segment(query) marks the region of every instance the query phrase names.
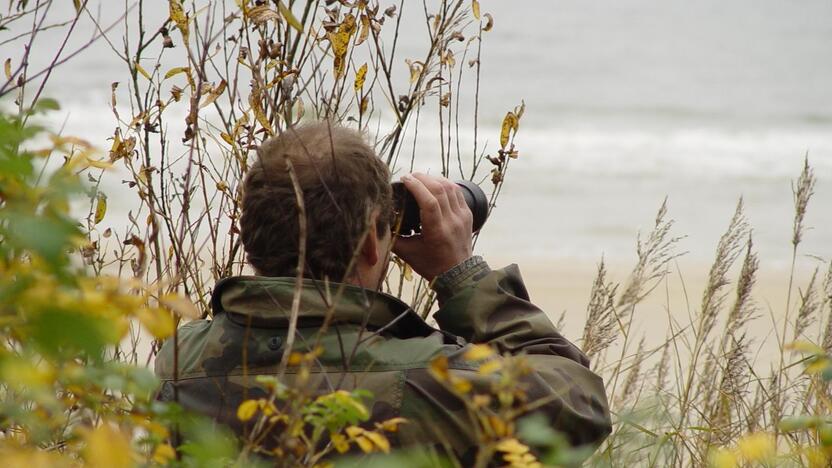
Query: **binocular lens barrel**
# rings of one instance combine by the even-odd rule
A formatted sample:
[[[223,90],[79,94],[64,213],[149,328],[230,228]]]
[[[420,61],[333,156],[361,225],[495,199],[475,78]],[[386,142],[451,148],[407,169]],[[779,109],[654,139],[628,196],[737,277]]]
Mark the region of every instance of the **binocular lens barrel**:
[[[397,216],[402,218],[399,231],[399,235],[407,236],[419,234],[421,230],[420,210],[418,204],[413,196],[401,182],[392,182],[394,207]],[[475,183],[465,180],[457,180],[455,185],[459,186],[467,204],[473,215],[472,233],[478,232],[484,224],[488,216],[488,198],[482,189]]]

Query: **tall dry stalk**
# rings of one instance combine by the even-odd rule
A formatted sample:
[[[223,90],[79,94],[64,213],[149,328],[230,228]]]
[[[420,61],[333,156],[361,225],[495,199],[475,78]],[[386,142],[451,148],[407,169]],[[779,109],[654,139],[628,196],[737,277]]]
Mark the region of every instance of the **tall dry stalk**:
[[[615,363],[611,381],[606,381],[609,394],[615,395],[623,363],[627,355],[633,316],[637,305],[655,289],[668,274],[671,262],[685,254],[675,251],[677,243],[685,237],[670,235],[674,223],[673,219],[666,219],[667,213],[667,199],[665,199],[657,212],[654,222],[653,228],[644,242],[639,235],[636,243],[637,262],[628,279],[627,284],[619,298],[615,310],[620,310],[616,317],[619,327],[619,333],[623,335],[624,339],[619,357]]]
[[[725,326],[725,330],[721,346],[724,350],[728,341],[740,330],[744,328],[754,317],[756,308],[752,296],[753,288],[756,281],[756,275],[759,268],[759,260],[757,254],[752,251],[753,245],[753,241],[750,232],[748,238],[746,245],[746,253],[737,283],[735,302],[728,315]]]
[[[823,348],[828,351],[832,351],[832,261],[829,262],[829,267],[825,276],[823,292],[824,298],[822,304],[826,306],[828,310],[826,317],[826,324],[819,340]]]
[[[785,346],[791,308],[791,298],[794,281],[794,277],[798,247],[802,240],[805,228],[804,223],[809,201],[814,193],[814,188],[816,181],[813,169],[810,167],[807,154],[804,159],[804,163],[803,168],[796,182],[792,184],[793,199],[794,205],[794,213],[792,233],[792,256],[789,280],[787,293],[783,326],[780,338],[780,347],[782,351]],[[780,362],[780,368],[784,364]]]
[[[799,304],[797,314],[794,321],[794,333],[792,339],[795,341],[802,338],[807,329],[812,325],[816,319],[816,315],[821,308],[821,303],[818,297],[818,292],[816,284],[819,270],[817,267],[813,273],[805,291],[798,289],[799,299]]]
[[[727,274],[741,252],[742,240],[748,236],[748,225],[744,216],[742,199],[740,198],[727,230],[722,236],[717,246],[715,258],[710,270],[696,321],[693,325],[694,334],[689,368],[680,399],[680,418],[679,425],[680,429],[685,425],[691,403],[691,391],[696,380],[696,367],[699,362],[700,355],[705,347],[727,295],[725,289],[730,283]]]
[[[593,364],[596,356],[615,342],[621,329],[622,324],[616,312],[615,301],[617,286],[606,281],[607,273],[603,257],[597,271],[590,294],[590,298],[587,307],[587,317],[581,342],[582,349]]]

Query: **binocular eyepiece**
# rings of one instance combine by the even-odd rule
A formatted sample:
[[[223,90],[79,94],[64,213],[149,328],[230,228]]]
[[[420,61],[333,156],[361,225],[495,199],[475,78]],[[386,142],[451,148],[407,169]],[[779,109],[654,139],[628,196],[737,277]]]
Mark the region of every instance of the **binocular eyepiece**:
[[[416,200],[403,183],[399,182],[392,183],[395,216],[402,217],[398,235],[407,236],[419,234],[421,230],[420,208]],[[473,215],[472,233],[478,232],[484,224],[488,216],[489,200],[483,190],[475,183],[465,180],[456,180],[456,185],[460,187],[466,203]]]

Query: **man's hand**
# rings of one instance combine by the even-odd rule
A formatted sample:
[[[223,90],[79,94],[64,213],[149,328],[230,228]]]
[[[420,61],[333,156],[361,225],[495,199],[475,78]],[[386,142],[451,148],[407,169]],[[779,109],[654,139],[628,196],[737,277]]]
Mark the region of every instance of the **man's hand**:
[[[398,237],[392,250],[410,265],[420,275],[429,281],[472,256],[472,232],[473,216],[465,201],[463,194],[455,183],[443,177],[437,177],[419,173],[405,175],[401,179],[407,189],[414,197],[419,205],[422,226],[421,234],[408,238]]]

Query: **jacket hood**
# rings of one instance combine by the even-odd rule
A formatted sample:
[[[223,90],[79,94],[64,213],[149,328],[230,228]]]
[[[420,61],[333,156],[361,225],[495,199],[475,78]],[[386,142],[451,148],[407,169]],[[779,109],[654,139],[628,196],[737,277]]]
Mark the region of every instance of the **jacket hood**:
[[[376,330],[382,329],[403,338],[428,336],[438,330],[430,326],[413,310],[405,303],[390,295],[342,283],[329,283],[305,278],[301,283],[298,326],[321,326],[330,315],[332,323],[349,323]],[[284,277],[236,276],[222,279],[215,286],[212,296],[212,308],[214,315],[226,313],[230,320],[241,325],[268,328],[286,328],[289,324],[296,287],[296,279]]]

